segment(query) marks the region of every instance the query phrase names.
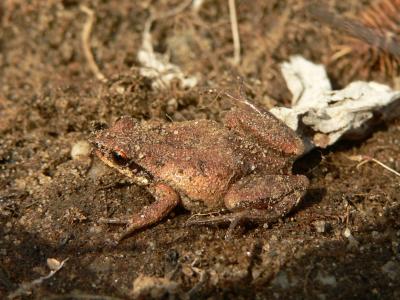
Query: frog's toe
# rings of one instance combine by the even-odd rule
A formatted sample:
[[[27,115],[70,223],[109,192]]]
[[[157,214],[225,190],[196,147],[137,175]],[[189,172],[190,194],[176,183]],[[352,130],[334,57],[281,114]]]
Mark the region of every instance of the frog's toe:
[[[268,224],[273,223],[277,221],[283,216],[279,215],[274,215],[268,214],[267,210],[259,209],[248,209],[244,210],[223,214],[213,215],[209,214],[195,215],[189,218],[185,225],[221,225],[230,224],[225,235],[225,239],[230,240],[233,236],[237,228],[246,223]]]
[[[186,226],[197,225],[216,225],[227,224],[231,222],[233,220],[228,216],[232,215],[230,213],[228,214],[224,214],[223,210],[218,212],[213,212],[201,214],[195,214],[190,217],[186,222],[185,224]]]
[[[194,215],[188,219],[185,226],[196,225],[222,225],[229,224],[228,230],[225,235],[225,240],[230,240],[233,236],[236,230],[246,219],[247,214],[244,212],[238,212],[223,214],[223,212],[219,212],[217,213],[213,213]]]

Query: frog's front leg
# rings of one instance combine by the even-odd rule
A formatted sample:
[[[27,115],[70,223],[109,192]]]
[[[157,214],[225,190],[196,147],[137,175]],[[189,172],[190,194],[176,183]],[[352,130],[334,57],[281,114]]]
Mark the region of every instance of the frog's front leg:
[[[258,223],[270,223],[275,222],[290,212],[299,202],[302,197],[305,193],[309,184],[307,177],[300,175],[270,175],[262,176],[252,175],[244,178],[231,186],[224,198],[225,206],[231,211],[230,213],[216,216],[202,216],[198,218],[192,218],[189,222],[189,224],[205,225],[212,224],[231,223],[226,236],[229,237],[236,226],[244,221],[248,221]]]
[[[136,213],[129,218],[125,220],[117,219],[103,219],[100,221],[107,223],[122,224],[126,224],[127,227],[117,240],[120,241],[132,234],[134,232],[145,227],[152,225],[160,221],[165,217],[178,205],[180,198],[178,194],[169,186],[165,184],[161,183],[156,183],[151,186],[148,189],[155,199],[155,201],[138,213]]]

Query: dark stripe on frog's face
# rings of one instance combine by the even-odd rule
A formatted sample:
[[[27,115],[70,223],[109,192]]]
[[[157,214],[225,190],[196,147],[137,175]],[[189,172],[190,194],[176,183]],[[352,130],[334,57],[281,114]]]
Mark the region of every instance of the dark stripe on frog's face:
[[[132,160],[125,159],[125,157],[119,152],[111,150],[105,149],[100,149],[98,147],[95,151],[96,155],[107,165],[118,170],[121,173],[127,176],[133,180],[137,184],[143,186],[150,184],[153,178],[144,168],[137,164]]]

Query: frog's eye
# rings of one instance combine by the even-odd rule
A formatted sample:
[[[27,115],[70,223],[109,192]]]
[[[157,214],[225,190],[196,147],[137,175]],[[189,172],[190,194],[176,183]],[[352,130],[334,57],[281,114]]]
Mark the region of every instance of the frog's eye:
[[[127,164],[128,160],[126,153],[121,150],[113,150],[111,154],[113,159],[116,163],[120,165],[124,165]]]

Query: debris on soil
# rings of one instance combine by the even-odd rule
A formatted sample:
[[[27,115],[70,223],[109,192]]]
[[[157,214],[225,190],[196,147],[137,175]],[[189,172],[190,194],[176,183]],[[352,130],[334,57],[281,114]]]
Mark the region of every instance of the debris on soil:
[[[299,56],[292,56],[290,61],[282,64],[281,69],[288,86],[293,95],[291,108],[278,107],[269,110],[294,130],[298,131],[305,141],[308,151],[315,147],[325,148],[335,143],[341,138],[347,138],[356,139],[365,136],[378,121],[388,121],[400,115],[400,91],[393,91],[389,86],[373,82],[354,81],[341,90],[332,91],[326,72],[321,65],[314,64]]]

